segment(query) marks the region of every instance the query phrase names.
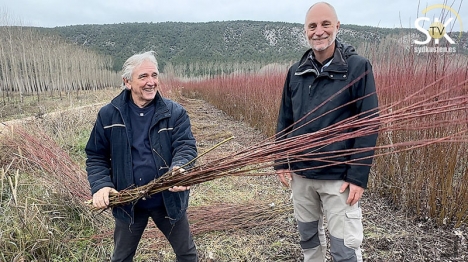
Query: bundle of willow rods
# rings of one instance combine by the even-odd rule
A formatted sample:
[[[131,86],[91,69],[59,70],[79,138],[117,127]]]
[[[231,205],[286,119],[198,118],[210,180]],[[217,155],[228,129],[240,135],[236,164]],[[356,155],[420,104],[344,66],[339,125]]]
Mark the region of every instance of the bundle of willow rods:
[[[278,220],[278,217],[285,215],[292,214],[293,208],[292,203],[280,203],[276,204],[272,203],[266,204],[268,203],[248,202],[250,203],[236,204],[229,204],[223,203],[207,206],[190,207],[187,212],[187,214],[191,228],[191,232],[195,235],[214,231],[218,231],[251,228],[265,226],[271,227],[276,222],[283,223],[283,220]]]
[[[169,172],[147,184],[138,188],[127,189],[111,195],[109,207],[133,203],[143,197],[161,192],[175,186],[189,186],[228,176],[263,175],[269,174],[257,171],[281,164],[288,164],[301,161],[319,161],[325,164],[314,168],[319,168],[346,163],[352,165],[361,165],[360,160],[376,156],[372,155],[342,162],[334,160],[340,156],[346,156],[378,150],[391,148],[391,151],[382,151],[378,155],[392,154],[437,143],[468,142],[467,131],[468,117],[466,113],[468,109],[468,97],[465,93],[452,97],[450,95],[456,94],[457,88],[464,86],[468,80],[442,90],[429,90],[436,85],[444,78],[441,78],[402,100],[389,105],[381,106],[377,109],[354,116],[316,132],[290,137],[286,136],[295,130],[281,132],[258,143],[225,157],[191,167],[183,167],[187,170],[182,174]],[[400,142],[389,145],[378,145],[374,147],[349,149],[323,153],[318,151],[322,148],[336,142],[383,133],[398,131],[420,131],[449,126],[456,130],[445,136],[434,138],[422,138],[417,140]],[[326,113],[312,120],[304,121],[308,115],[296,122],[297,129],[326,115]],[[439,116],[458,113],[458,119],[445,119]],[[325,101],[322,106],[349,87],[347,85],[339,92]],[[426,123],[419,120],[428,118],[432,119]],[[348,106],[357,99],[341,106]]]

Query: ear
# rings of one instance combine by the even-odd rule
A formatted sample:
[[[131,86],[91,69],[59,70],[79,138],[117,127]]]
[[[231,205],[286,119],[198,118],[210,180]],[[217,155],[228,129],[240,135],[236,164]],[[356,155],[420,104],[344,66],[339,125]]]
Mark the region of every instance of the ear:
[[[130,84],[128,79],[124,78],[123,77],[123,82],[128,90],[132,89],[131,88],[131,84]]]
[[[336,24],[337,30],[339,30],[340,26],[340,21],[337,21],[337,26]]]

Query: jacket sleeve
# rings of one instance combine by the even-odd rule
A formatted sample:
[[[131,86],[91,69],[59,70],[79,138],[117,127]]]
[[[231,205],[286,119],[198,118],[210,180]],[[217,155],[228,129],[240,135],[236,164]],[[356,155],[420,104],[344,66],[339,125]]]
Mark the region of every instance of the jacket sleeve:
[[[88,176],[88,180],[90,184],[92,194],[96,193],[100,189],[104,187],[114,187],[111,178],[110,146],[109,140],[106,138],[101,115],[102,109],[98,116],[85,149],[87,157],[86,164],[86,169]]]
[[[277,123],[276,134],[276,141],[278,141],[285,138],[284,134],[291,130],[294,120],[292,108],[291,91],[289,87],[290,77],[292,70],[292,66],[288,73],[284,84],[281,101],[280,106]],[[278,164],[274,166],[275,170],[285,169],[289,168],[287,164]],[[284,161],[284,159],[278,159],[276,162]]]
[[[374,134],[355,138],[352,144],[352,148],[356,149],[361,148],[368,148],[368,150],[351,155],[350,160],[353,161],[349,166],[344,180],[364,188],[367,188],[368,179],[373,159],[374,152],[373,148],[375,147],[377,139],[377,127],[372,127],[376,129]],[[373,118],[378,116],[378,102],[374,78],[371,64],[367,59],[363,66],[363,70],[358,70],[365,74],[353,87],[352,94],[353,92],[353,99],[360,99],[356,102],[355,113],[358,114],[360,119],[367,117],[371,117]]]
[[[185,109],[181,108],[180,114],[177,114],[172,135],[172,161],[170,169],[171,169],[175,166],[182,166],[193,160],[197,155],[196,142],[191,130],[191,125],[189,117]],[[192,162],[190,166],[195,165]]]

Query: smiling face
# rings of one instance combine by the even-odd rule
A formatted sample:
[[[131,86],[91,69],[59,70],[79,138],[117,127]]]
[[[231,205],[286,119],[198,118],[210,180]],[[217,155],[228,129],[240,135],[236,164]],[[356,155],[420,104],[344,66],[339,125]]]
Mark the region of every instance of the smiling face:
[[[324,3],[318,3],[310,8],[307,13],[304,27],[307,39],[317,58],[318,57],[324,57],[324,59],[332,56],[334,51],[334,46],[336,37],[340,24],[338,20],[334,9],[330,6]]]
[[[144,61],[139,65],[134,68],[130,80],[123,78],[126,87],[131,91],[132,99],[136,105],[142,108],[146,106],[154,99],[156,95],[159,82],[158,76],[159,72],[155,64],[149,61]]]

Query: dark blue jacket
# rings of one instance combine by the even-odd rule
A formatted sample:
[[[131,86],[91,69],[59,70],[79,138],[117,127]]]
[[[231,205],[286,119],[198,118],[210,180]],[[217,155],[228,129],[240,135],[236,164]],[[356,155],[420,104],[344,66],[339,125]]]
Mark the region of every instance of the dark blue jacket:
[[[129,110],[128,105],[131,94],[129,90],[125,90],[99,111],[96,121],[85,150],[87,155],[86,168],[92,194],[104,187],[113,187],[118,191],[131,188],[135,185],[132,166],[131,145],[131,133],[128,129],[129,119]],[[170,170],[175,166],[182,166],[196,157],[197,153],[195,140],[191,131],[191,126],[189,118],[185,110],[181,105],[160,96],[159,91],[152,103],[156,107],[149,132],[149,137],[154,159],[158,169],[157,177]],[[188,205],[189,191],[173,192],[167,190],[162,192],[163,200],[169,217],[173,223],[179,220],[186,211]],[[118,218],[132,223],[134,213],[132,204],[112,208],[113,215]]]
[[[310,49],[304,54],[300,61],[290,67],[284,86],[277,126],[277,132],[284,130],[289,131],[313,119],[317,119],[291,133],[286,137],[290,137],[302,134],[315,132],[348,118],[364,112],[376,111],[378,106],[375,84],[371,65],[369,61],[356,53],[353,47],[341,44],[337,39],[334,56],[330,64],[323,68],[323,72],[318,71],[311,58],[312,50]],[[329,163],[318,161],[300,161],[291,163],[290,166],[278,164],[275,169],[290,169],[308,178],[330,180],[344,180],[353,184],[366,188],[372,158],[357,162],[362,165],[339,164],[323,167]],[[374,147],[376,144],[377,134],[336,142],[321,148],[316,148],[314,152],[329,152],[357,148]],[[340,156],[332,160],[341,162],[373,155],[373,150],[361,153],[357,153],[350,156]],[[374,94],[343,107],[339,107],[374,92]],[[316,110],[303,121],[296,122],[312,110]],[[341,91],[346,85],[350,85],[347,90]],[[337,94],[334,98],[327,102],[324,101]]]

